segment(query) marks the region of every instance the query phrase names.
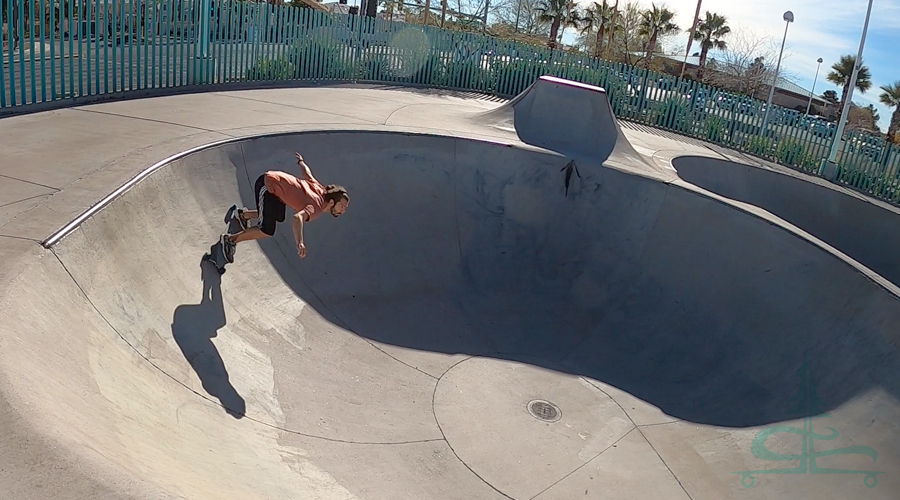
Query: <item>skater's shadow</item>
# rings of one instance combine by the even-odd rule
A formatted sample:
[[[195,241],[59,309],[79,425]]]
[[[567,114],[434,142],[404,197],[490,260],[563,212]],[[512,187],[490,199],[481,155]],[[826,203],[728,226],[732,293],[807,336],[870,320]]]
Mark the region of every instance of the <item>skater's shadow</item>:
[[[177,307],[173,315],[172,330],[174,339],[180,348],[185,358],[199,377],[206,392],[219,400],[226,412],[235,418],[243,418],[245,411],[245,402],[229,381],[229,376],[222,359],[211,339],[217,336],[217,330],[225,325],[226,321],[221,293],[221,277],[212,264],[201,262],[203,286],[203,295],[199,304],[185,304]]]

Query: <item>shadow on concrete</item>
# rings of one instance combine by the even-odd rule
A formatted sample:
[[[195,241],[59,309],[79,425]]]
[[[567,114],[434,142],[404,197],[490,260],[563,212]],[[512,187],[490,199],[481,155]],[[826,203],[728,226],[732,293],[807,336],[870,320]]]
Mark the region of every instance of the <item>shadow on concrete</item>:
[[[188,304],[177,306],[173,316],[172,329],[173,337],[187,360],[200,379],[204,390],[211,396],[219,400],[227,413],[238,420],[243,417],[246,410],[245,401],[230,383],[228,372],[220,355],[211,339],[217,336],[217,330],[227,325],[221,293],[221,276],[212,264],[201,262],[203,286],[203,295],[199,304]]]
[[[651,280],[612,288],[610,295],[619,296],[595,309],[581,310],[549,291],[543,297],[531,290],[505,297],[474,287],[452,287],[435,294],[355,298],[360,292],[351,280],[338,279],[345,285],[341,294],[321,293],[316,278],[305,274],[304,265],[314,266],[315,257],[301,263],[282,240],[274,239],[260,242],[276,271],[304,302],[315,308],[325,319],[371,341],[407,349],[456,355],[461,354],[518,362],[605,382],[658,408],[669,416],[700,424],[739,428],[773,424],[809,416],[810,409],[797,406],[795,400],[805,389],[798,373],[807,360],[822,412],[833,409],[880,385],[894,394],[900,394],[894,374],[900,367],[896,356],[888,355],[888,340],[879,338],[879,308],[896,308],[886,300],[863,305],[865,295],[847,306],[848,324],[833,324],[800,314],[788,325],[781,316],[768,323],[764,313],[754,319],[753,305],[724,307],[724,316],[733,315],[733,321],[723,320],[719,314],[705,314],[703,310],[684,310],[690,304],[676,292],[663,291],[660,283]],[[346,266],[363,277],[368,272],[354,265],[352,253],[344,254]],[[309,238],[309,247],[320,253],[316,240]],[[871,318],[856,322],[851,317],[857,313]],[[686,267],[702,266],[701,262],[691,262]],[[866,364],[872,359],[881,359],[880,364]],[[736,275],[738,283],[747,278]]]
[[[366,185],[383,186],[354,171],[355,164],[335,154],[329,163],[337,176],[320,167],[320,179],[340,178],[357,196],[348,213],[335,222],[328,216],[305,227],[309,255],[301,261],[291,246],[290,225],[280,224],[275,238],[258,242],[278,276],[325,319],[366,339],[397,348],[400,359],[410,350],[510,360],[604,382],[654,406],[669,416],[698,424],[743,428],[807,417],[810,410],[796,405],[804,380],[798,376],[807,360],[821,411],[834,409],[876,388],[900,397],[900,361],[890,325],[900,321],[898,299],[866,280],[842,262],[798,238],[756,218],[695,193],[615,171],[582,170],[586,185],[603,180],[603,188],[580,197],[565,196],[558,165],[531,186],[548,195],[543,206],[568,215],[536,228],[521,224],[507,213],[481,210],[478,199],[445,205],[432,199],[427,187],[407,178],[401,185],[417,185],[417,198],[404,200],[404,210],[382,210],[381,202],[397,203],[389,194],[365,192]],[[496,185],[458,187],[462,194],[486,197],[485,206],[491,205]],[[252,174],[238,181],[243,203],[253,204]],[[462,211],[451,220],[460,230],[447,225],[436,206]],[[458,247],[454,230],[466,235],[456,254],[445,249]],[[366,170],[390,172],[390,168],[366,164]],[[498,173],[496,184],[513,184]]]

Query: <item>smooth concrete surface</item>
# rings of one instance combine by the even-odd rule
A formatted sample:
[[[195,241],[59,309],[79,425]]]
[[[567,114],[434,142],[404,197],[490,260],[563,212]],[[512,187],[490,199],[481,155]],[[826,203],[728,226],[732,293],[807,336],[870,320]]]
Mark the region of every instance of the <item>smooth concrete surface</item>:
[[[833,189],[773,170],[711,157],[682,156],[671,160],[681,179],[728,198],[758,206],[818,237],[894,283],[900,286],[900,208],[878,203],[848,190]]]
[[[75,156],[55,194],[1,226],[0,309],[11,312],[0,325],[0,416],[6,449],[0,465],[0,489],[21,498],[250,499],[692,498],[896,498],[900,490],[898,291],[768,212],[708,194],[675,177],[667,155],[711,154],[709,149],[621,129],[633,152],[605,159],[580,156],[567,193],[564,168],[574,157],[524,144],[514,132],[477,123],[497,102],[392,89],[337,88],[245,92],[204,100],[195,108],[182,96],[148,101],[130,117],[128,102],[92,106],[150,129],[170,115],[178,123],[213,125],[224,102],[313,102],[327,108],[326,99],[394,101],[393,107],[359,107],[362,124],[273,122],[203,131],[236,138],[167,163],[92,214],[48,250],[37,244],[134,175],[178,150],[166,133],[138,144],[135,132],[124,133],[118,158],[111,145],[104,168]],[[239,245],[235,261],[221,277],[199,260],[225,226],[221,218],[231,203],[252,204],[252,180],[266,169],[296,170],[292,152],[301,151],[320,180],[347,185],[352,195],[350,210],[338,220],[326,215],[305,228],[309,256],[298,260],[286,225],[270,240]],[[527,412],[533,400],[547,400],[561,409],[559,420],[544,423]],[[742,486],[743,471],[799,467],[794,474],[756,473],[753,487]],[[870,489],[865,474],[823,473],[822,468],[879,472]],[[783,426],[765,442],[762,454],[753,440],[772,425]],[[4,159],[2,174],[36,182]],[[68,210],[41,209],[70,191]],[[44,213],[38,226],[25,223],[33,213]]]

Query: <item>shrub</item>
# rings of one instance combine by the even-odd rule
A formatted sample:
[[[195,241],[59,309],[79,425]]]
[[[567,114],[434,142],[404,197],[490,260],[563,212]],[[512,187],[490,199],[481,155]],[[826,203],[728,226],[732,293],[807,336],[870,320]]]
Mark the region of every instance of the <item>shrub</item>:
[[[771,139],[766,137],[750,136],[745,143],[746,150],[752,154],[760,156],[768,156],[771,152]]]
[[[657,126],[667,128],[681,132],[686,132],[693,126],[689,118],[689,104],[684,98],[678,97],[670,97],[654,105],[656,116],[655,122]]]
[[[285,57],[272,58],[260,57],[246,72],[246,78],[249,80],[287,80],[293,77],[295,72],[293,64]]]
[[[790,165],[796,165],[802,160],[805,154],[805,149],[802,143],[795,139],[788,139],[779,140],[776,146],[775,157],[779,162]]]
[[[350,53],[351,49],[348,45],[337,40],[316,36],[308,36],[295,43],[289,50],[288,59],[294,66],[295,70],[294,77],[301,79],[352,79],[356,69]]]
[[[710,116],[705,120],[704,125],[705,136],[708,141],[720,143],[725,141],[727,133],[727,126],[724,118],[716,116]]]

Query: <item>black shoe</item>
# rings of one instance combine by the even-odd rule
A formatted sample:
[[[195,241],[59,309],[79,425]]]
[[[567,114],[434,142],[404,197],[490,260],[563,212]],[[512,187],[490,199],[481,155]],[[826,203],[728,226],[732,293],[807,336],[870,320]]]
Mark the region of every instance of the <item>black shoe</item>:
[[[223,233],[220,238],[220,242],[222,246],[223,252],[226,259],[229,263],[234,263],[234,256],[236,248],[236,244],[232,242],[228,234],[229,233]]]

